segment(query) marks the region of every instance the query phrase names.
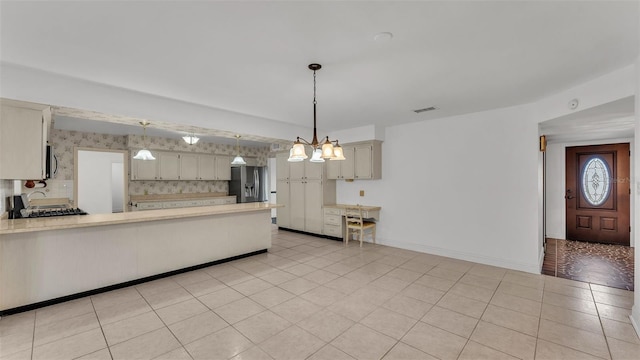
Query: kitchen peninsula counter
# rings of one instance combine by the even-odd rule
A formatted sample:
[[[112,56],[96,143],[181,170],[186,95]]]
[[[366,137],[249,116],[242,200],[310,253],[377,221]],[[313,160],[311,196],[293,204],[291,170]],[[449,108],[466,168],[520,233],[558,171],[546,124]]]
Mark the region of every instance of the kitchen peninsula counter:
[[[35,232],[66,229],[111,225],[152,221],[156,221],[192,217],[228,214],[233,214],[266,210],[282,206],[282,205],[262,203],[244,203],[240,204],[235,204],[182,208],[152,210],[141,212],[128,212],[108,214],[83,215],[71,216],[64,216],[44,218],[29,218],[9,220],[0,220],[0,235],[28,232]]]
[[[240,257],[267,251],[271,246],[271,209],[280,205],[257,203],[235,204],[108,214],[8,220],[0,220],[0,316],[119,287],[126,286]]]

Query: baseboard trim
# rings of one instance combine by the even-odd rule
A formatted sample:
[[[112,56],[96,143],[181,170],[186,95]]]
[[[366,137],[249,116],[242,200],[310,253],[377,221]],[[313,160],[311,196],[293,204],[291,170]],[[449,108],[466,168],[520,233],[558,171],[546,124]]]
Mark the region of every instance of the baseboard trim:
[[[503,259],[486,256],[480,256],[476,254],[458,251],[420,244],[394,241],[389,241],[378,237],[376,240],[378,244],[416,251],[468,261],[520,271],[536,274],[541,274],[541,265],[536,264],[538,263],[530,264],[507,261]]]
[[[171,276],[223,263],[248,257],[268,252],[268,248],[257,251],[196,265],[163,273],[146,277],[95,289],[73,294],[44,301],[4,310],[0,310],[0,317],[37,309],[48,306],[77,299],[131,286]]]
[[[633,314],[628,316],[630,317],[629,318],[638,338],[640,338],[640,327],[636,320],[633,316]]]
[[[326,235],[308,232],[293,229],[282,227],[278,227],[279,230],[283,230],[291,232],[297,233],[314,236],[317,237],[324,238],[328,239],[342,242],[344,240],[341,238]]]

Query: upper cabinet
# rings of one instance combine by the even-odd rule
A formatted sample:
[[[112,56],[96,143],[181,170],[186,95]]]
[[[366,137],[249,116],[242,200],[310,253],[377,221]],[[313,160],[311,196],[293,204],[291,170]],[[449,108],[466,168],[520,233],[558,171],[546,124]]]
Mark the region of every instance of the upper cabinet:
[[[215,155],[216,167],[216,180],[231,180],[231,160],[229,156],[223,155]]]
[[[287,152],[276,153],[276,167],[277,171],[276,172],[277,180],[290,180],[289,162],[288,161],[289,153]]]
[[[370,179],[381,179],[382,175],[381,167],[381,141],[374,140],[370,141],[342,145],[346,160],[340,161],[327,161],[327,177],[330,179],[355,179],[359,180]]]
[[[327,163],[327,175],[329,179],[354,179],[354,175],[355,171],[354,166],[354,149],[352,146],[348,146],[344,145],[346,146],[342,146],[345,160],[339,161],[333,161],[329,160]]]
[[[46,179],[46,150],[48,131],[51,121],[51,108],[41,105],[2,99],[0,105],[0,179]]]
[[[220,155],[189,153],[183,153],[163,151],[151,151],[156,160],[140,160],[132,159],[131,164],[131,180],[231,180],[231,175],[230,158],[226,155]],[[137,152],[133,150],[132,155]]]

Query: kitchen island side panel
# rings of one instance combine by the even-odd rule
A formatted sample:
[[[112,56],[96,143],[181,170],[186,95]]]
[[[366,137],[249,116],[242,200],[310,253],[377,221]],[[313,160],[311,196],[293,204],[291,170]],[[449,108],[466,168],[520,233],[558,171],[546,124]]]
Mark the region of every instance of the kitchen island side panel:
[[[184,268],[271,248],[271,230],[270,209],[251,212],[202,216],[165,220],[24,233],[4,234],[0,237],[0,311],[100,288]]]

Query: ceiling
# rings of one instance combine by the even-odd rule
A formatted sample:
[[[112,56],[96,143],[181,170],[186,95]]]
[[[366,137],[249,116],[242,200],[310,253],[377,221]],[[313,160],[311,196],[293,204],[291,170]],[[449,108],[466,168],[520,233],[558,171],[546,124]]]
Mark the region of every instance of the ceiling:
[[[0,2],[0,61],[211,107],[304,126],[312,126],[312,73],[306,66],[314,61],[323,65],[317,76],[318,123],[323,129],[333,131],[374,124],[381,127],[528,103],[633,63],[638,55],[638,2],[634,1],[423,1],[341,1],[215,1],[9,2]],[[394,34],[390,41],[375,41],[374,36],[382,31]],[[413,110],[436,105],[437,110],[416,114]]]

